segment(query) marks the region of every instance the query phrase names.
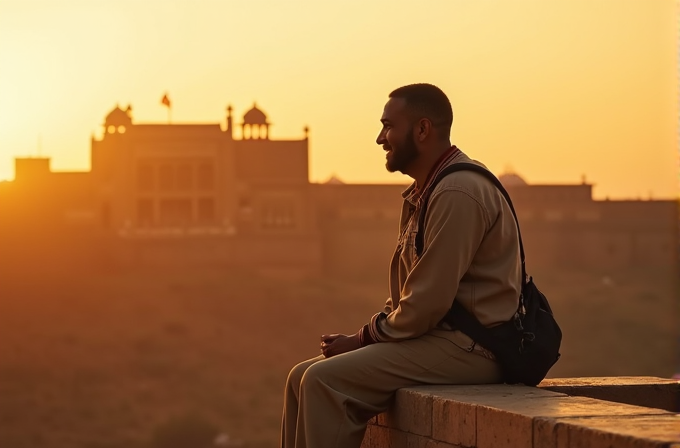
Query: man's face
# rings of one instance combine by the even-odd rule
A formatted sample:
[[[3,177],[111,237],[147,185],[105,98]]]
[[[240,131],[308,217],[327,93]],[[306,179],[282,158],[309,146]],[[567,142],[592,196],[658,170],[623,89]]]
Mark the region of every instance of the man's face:
[[[389,172],[399,171],[405,173],[411,163],[420,155],[414,139],[413,125],[406,109],[406,101],[402,98],[390,98],[385,106],[381,120],[383,126],[376,140],[377,144],[381,145],[386,152],[386,167]]]

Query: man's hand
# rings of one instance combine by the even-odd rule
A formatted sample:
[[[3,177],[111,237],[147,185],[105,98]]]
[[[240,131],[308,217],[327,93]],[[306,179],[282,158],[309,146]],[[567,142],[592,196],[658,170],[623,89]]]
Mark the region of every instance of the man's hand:
[[[321,335],[321,353],[327,358],[361,348],[360,333],[352,335],[335,334],[329,335]]]

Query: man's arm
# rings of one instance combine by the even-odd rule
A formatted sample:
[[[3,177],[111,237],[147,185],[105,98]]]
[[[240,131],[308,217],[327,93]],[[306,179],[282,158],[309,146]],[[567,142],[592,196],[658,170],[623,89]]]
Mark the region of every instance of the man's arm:
[[[396,341],[418,337],[436,326],[449,310],[456,295],[460,280],[468,269],[479,246],[490,225],[489,213],[483,205],[465,191],[448,187],[432,195],[428,206],[424,237],[424,250],[422,256],[415,264],[404,284],[398,306],[390,312],[377,313],[361,331],[363,345],[383,341]]]

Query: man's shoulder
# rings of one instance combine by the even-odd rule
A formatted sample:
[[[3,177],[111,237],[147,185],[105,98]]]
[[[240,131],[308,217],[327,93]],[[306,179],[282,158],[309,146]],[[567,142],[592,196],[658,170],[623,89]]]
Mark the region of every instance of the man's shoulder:
[[[469,170],[459,170],[451,173],[442,178],[433,190],[433,194],[437,194],[444,191],[460,191],[465,192],[479,199],[486,197],[490,194],[494,197],[496,188],[489,179],[485,178],[482,174]],[[484,164],[478,161],[465,157],[465,159],[456,160],[448,166],[458,163],[469,163],[477,165],[483,168],[488,169]]]

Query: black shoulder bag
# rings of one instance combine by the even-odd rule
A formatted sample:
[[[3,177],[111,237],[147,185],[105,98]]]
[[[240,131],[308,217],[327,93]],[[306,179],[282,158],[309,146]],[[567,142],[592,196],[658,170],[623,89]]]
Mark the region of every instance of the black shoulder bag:
[[[518,229],[522,272],[522,285],[517,312],[510,320],[490,328],[484,326],[455,299],[444,320],[470,337],[476,342],[493,353],[500,365],[506,383],[522,383],[529,386],[536,386],[560,357],[559,349],[562,337],[561,330],[554,317],[546,297],[538,290],[531,277],[527,280],[524,249],[518,220],[511,200],[507,192],[498,179],[489,171],[480,166],[469,163],[456,163],[447,167],[436,177],[428,191],[432,192],[436,184],[444,177],[456,171],[467,170],[479,173],[492,182],[504,196],[513,214]],[[424,226],[429,192],[419,216],[419,224],[415,242],[416,253],[421,256],[424,244]]]

